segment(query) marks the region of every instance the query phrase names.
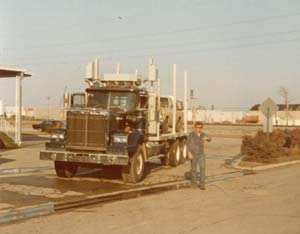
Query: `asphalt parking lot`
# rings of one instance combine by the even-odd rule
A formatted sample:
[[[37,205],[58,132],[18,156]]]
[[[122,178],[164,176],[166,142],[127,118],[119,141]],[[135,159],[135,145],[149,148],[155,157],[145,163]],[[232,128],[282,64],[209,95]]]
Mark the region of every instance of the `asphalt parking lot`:
[[[0,158],[1,162],[0,171],[4,172],[1,176],[0,188],[1,190],[1,200],[0,207],[2,210],[42,204],[50,202],[56,202],[77,199],[83,199],[88,196],[96,195],[126,190],[139,187],[183,180],[185,172],[189,171],[190,167],[190,163],[188,162],[175,168],[162,166],[159,161],[155,160],[147,164],[146,171],[146,178],[141,182],[135,185],[124,184],[121,177],[120,168],[116,167],[111,167],[104,169],[91,169],[81,168],[76,177],[68,179],[60,178],[56,176],[53,166],[53,161],[39,161],[39,151],[44,149],[44,143],[48,138],[45,136],[33,136],[29,135],[25,140],[27,140],[23,148],[7,151],[3,151]],[[235,169],[225,167],[225,159],[232,157],[238,154],[239,139],[225,138],[215,138],[212,144],[207,144],[208,164],[207,176],[212,177],[236,171]],[[221,150],[225,145],[228,149],[225,155]],[[19,171],[14,169],[23,169],[22,173],[18,173]]]
[[[106,227],[101,229],[106,233],[200,233],[248,233],[300,233],[299,215],[300,211],[298,199],[300,195],[296,180],[300,177],[297,165],[282,168],[243,177],[239,176],[229,180],[216,179],[229,174],[238,172],[239,170],[227,167],[225,162],[238,155],[240,150],[241,138],[242,134],[253,134],[256,128],[250,127],[242,129],[235,127],[206,126],[206,130],[213,138],[212,142],[206,144],[207,164],[207,177],[214,183],[209,183],[206,191],[195,190],[188,188],[172,191],[162,191],[148,196],[136,197],[130,200],[119,198],[112,203],[99,205],[95,204],[50,215],[1,225],[5,233],[52,233],[64,228],[63,233],[81,233],[81,229],[85,229],[87,233],[95,233],[93,228],[101,224]],[[0,212],[4,213],[29,207],[39,207],[44,204],[65,203],[110,194],[114,194],[184,180],[184,173],[190,170],[190,165],[189,161],[175,168],[163,166],[155,160],[147,164],[147,176],[143,181],[135,185],[123,183],[119,168],[111,167],[104,169],[91,169],[81,168],[75,177],[68,179],[58,178],[55,173],[52,161],[39,161],[39,151],[44,149],[44,144],[48,139],[48,135],[37,132],[28,132],[24,137],[23,147],[19,149],[0,151],[0,189],[1,193]],[[64,226],[50,224],[61,219],[70,219],[63,222]],[[91,226],[81,223],[81,218],[91,220]],[[114,224],[114,216],[121,220],[119,225]],[[131,214],[131,220],[125,215],[129,210]],[[156,215],[165,217],[159,220],[155,220]],[[276,225],[269,225],[276,218]],[[284,197],[285,191],[289,191],[288,195]],[[101,222],[95,221],[97,216]],[[179,219],[176,215],[183,216]],[[82,227],[77,226],[80,222]]]

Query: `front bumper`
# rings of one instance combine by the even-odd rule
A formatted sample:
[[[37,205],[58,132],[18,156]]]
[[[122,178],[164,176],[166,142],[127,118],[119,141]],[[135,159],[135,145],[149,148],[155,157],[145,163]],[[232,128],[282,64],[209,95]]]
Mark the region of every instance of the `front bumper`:
[[[65,145],[64,142],[54,141],[52,142],[46,142],[45,145],[46,150],[56,150],[56,149],[58,150],[65,149]]]
[[[62,151],[44,151],[40,152],[40,160],[45,160],[62,161],[66,162],[85,163],[97,164],[106,165],[128,165],[129,159],[128,155],[124,154],[99,153],[82,153]]]

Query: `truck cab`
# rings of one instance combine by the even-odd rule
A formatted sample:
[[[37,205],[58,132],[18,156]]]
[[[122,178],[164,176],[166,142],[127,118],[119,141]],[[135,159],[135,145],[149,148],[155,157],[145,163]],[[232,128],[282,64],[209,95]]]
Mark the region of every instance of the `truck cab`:
[[[95,88],[88,88],[86,91],[87,102],[85,108],[71,108],[67,113],[67,129],[66,150],[74,150],[79,149],[82,151],[100,151],[104,152],[113,150],[114,143],[118,143],[120,141],[120,134],[128,135],[125,131],[125,127],[130,128],[132,132],[139,131],[143,134],[145,134],[146,116],[146,110],[140,109],[140,98],[139,91],[136,89],[127,87],[116,87],[112,88],[100,87]]]
[[[79,166],[90,167],[104,167],[110,165],[117,165],[121,166],[123,181],[130,183],[136,183],[143,179],[146,162],[154,158],[159,158],[164,165],[177,166],[186,159],[186,132],[176,131],[169,132],[169,124],[172,128],[172,118],[174,98],[170,96],[160,96],[159,92],[148,91],[143,84],[147,80],[136,74],[125,74],[117,72],[112,74],[95,75],[91,78],[86,79],[89,85],[85,92],[72,94],[70,100],[71,106],[66,115],[66,131],[58,136],[51,136],[51,139],[61,139],[59,144],[54,145],[50,143],[46,143],[46,150],[40,153],[40,160],[53,160],[58,177],[74,177]],[[161,116],[171,118],[167,122],[168,130],[164,132],[162,128]],[[177,113],[176,118],[181,118],[182,102],[176,101]],[[149,79],[152,85],[153,80]]]

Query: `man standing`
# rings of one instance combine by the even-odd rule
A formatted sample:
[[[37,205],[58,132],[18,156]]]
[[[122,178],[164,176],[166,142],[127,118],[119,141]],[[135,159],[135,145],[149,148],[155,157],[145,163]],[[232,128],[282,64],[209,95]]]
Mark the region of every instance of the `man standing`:
[[[205,190],[205,177],[206,177],[205,173],[206,161],[204,151],[204,142],[207,141],[211,141],[211,138],[206,135],[206,134],[202,132],[203,125],[201,121],[196,121],[194,125],[195,130],[189,134],[187,141],[188,153],[188,158],[192,160],[191,181],[193,185],[194,186],[198,184],[197,181],[197,165],[199,165],[200,173],[200,179],[199,188],[203,190]]]

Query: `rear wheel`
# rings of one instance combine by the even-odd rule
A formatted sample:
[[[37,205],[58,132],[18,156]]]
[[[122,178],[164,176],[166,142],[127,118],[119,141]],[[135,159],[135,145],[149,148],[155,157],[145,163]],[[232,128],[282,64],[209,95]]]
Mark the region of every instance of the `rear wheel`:
[[[129,165],[123,167],[122,169],[122,173],[123,181],[129,183],[136,183],[143,179],[145,164],[143,152],[141,145],[140,145],[134,155],[130,158]]]
[[[172,145],[169,152],[170,160],[170,165],[174,167],[178,166],[180,163],[181,153],[180,144],[178,140],[176,140]]]
[[[185,163],[185,162],[187,159],[187,143],[186,139],[183,139],[180,144],[181,152],[180,163]]]
[[[77,171],[78,167],[76,164],[70,162],[54,161],[55,169],[57,176],[65,178],[69,178],[74,177]]]

